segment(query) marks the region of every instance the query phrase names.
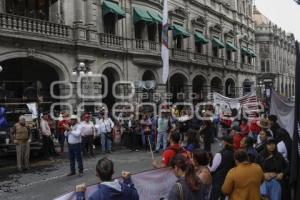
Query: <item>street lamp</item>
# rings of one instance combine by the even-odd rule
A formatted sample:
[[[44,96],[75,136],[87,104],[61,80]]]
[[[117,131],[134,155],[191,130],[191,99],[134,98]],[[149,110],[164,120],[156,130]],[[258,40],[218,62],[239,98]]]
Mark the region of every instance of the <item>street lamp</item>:
[[[82,75],[86,74],[91,75],[93,74],[90,68],[87,66],[86,65],[84,62],[80,62],[78,66],[74,68],[74,69],[72,73],[74,76],[77,75]]]

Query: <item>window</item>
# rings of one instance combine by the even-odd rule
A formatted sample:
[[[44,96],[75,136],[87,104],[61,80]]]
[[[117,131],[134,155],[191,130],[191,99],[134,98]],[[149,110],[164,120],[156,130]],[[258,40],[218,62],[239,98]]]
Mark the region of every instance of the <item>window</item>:
[[[246,56],[243,54],[242,53],[241,60],[242,64],[246,64],[245,63]]]
[[[105,33],[110,34],[116,34],[116,26],[117,16],[115,14],[111,13],[109,14],[107,14],[103,16],[104,30]]]
[[[183,42],[182,37],[177,37],[173,40],[175,40],[175,48],[180,49],[182,49],[182,40]]]
[[[31,18],[35,18],[43,20],[48,20],[49,18],[49,1],[47,0],[6,0],[5,3],[6,8],[6,12],[11,14],[29,17]]]
[[[265,72],[265,61],[263,60],[261,60],[261,72]]]
[[[150,41],[154,41],[152,42],[156,41],[156,37],[157,27],[156,23],[152,24],[149,24],[148,27],[148,40]]]
[[[198,53],[203,54],[203,45],[200,43],[195,43],[196,51]]]
[[[219,57],[219,51],[218,47],[214,46],[212,48],[213,57]]]
[[[232,60],[232,51],[231,50],[227,50],[226,52],[227,58],[227,60]]]
[[[266,71],[269,72],[270,72],[270,64],[268,59],[266,62]]]
[[[140,21],[138,22],[134,25],[135,29],[135,38],[138,39],[142,39],[142,32],[144,28],[145,25],[143,21]]]
[[[246,57],[248,58],[248,64],[250,64],[251,66],[252,62],[252,57],[250,56]]]

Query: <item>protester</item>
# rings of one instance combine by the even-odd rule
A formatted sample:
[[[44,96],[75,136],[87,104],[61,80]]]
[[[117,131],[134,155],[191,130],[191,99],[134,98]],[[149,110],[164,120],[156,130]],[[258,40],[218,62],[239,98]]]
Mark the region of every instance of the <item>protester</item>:
[[[96,191],[90,195],[87,199],[90,200],[139,200],[139,196],[132,182],[130,177],[130,173],[123,171],[122,173],[123,183],[118,180],[113,180],[112,177],[114,173],[114,165],[112,161],[107,158],[103,158],[98,161],[96,168],[96,176],[100,179],[100,183]],[[76,186],[76,200],[85,200],[85,194],[86,188],[85,184],[81,184]]]
[[[241,134],[241,130],[239,126],[235,126],[231,128],[231,130],[230,134],[233,138],[233,148],[235,151],[239,149],[240,149],[240,143],[242,139],[243,138]]]
[[[266,133],[268,137],[273,137],[273,133],[271,129],[270,128],[270,124],[268,119],[262,118],[264,119],[262,119],[256,123],[258,124],[257,125],[262,129],[260,130],[264,130]],[[260,137],[258,137],[257,140],[258,143],[260,143]]]
[[[62,115],[63,119],[58,122],[58,140],[60,145],[61,151],[62,154],[64,151],[64,145],[66,137],[65,134],[65,125],[69,126],[70,125],[69,114],[67,113],[65,113]]]
[[[168,136],[171,125],[171,123],[169,117],[169,112],[168,114],[167,110],[163,110],[162,109],[161,114],[157,119],[157,134],[156,151],[154,152],[158,153],[161,147],[161,143],[163,145],[163,149],[164,151],[167,147],[167,144]]]
[[[153,164],[154,167],[156,168],[165,167],[169,166],[171,160],[176,154],[183,153],[184,149],[182,149],[179,143],[180,141],[180,133],[176,132],[175,132],[171,134],[170,135],[169,139],[170,145],[162,154],[162,158],[161,162],[154,161]]]
[[[275,140],[277,139],[277,137],[278,133],[277,133],[281,128],[277,121],[278,119],[276,115],[269,115],[268,117],[270,129],[272,131],[272,135]]]
[[[244,137],[241,141],[240,145],[241,149],[243,149],[247,154],[250,162],[255,162],[256,158],[258,154],[255,148],[254,147],[255,141],[252,137],[248,136],[249,137]]]
[[[65,135],[68,139],[67,138],[68,143],[68,147],[70,164],[70,173],[66,176],[71,176],[76,174],[75,165],[75,160],[77,161],[79,173],[79,177],[83,175],[83,167],[81,151],[81,126],[77,121],[77,117],[76,115],[72,115],[70,125],[68,124],[70,123],[66,123],[62,125],[64,127],[65,131]]]
[[[84,155],[87,155],[88,151],[91,154],[89,155],[94,156],[93,143],[96,136],[96,132],[95,127],[92,121],[91,120],[91,116],[87,113],[82,116],[81,128],[82,144],[82,150]]]
[[[267,140],[265,149],[260,153],[257,159],[257,163],[262,167],[264,174],[265,180],[261,186],[261,194],[271,200],[285,200],[286,198],[287,197],[281,198],[282,194],[282,184],[284,183],[284,179],[288,172],[288,166],[286,162],[280,153],[279,154],[276,148],[276,143],[275,139],[271,138],[268,138]]]
[[[258,135],[261,129],[257,124],[259,120],[259,114],[257,113],[255,113],[254,116],[253,120],[252,118],[250,122],[250,128],[249,126],[250,132],[250,136],[256,140],[257,140]]]
[[[173,200],[200,200],[204,199],[204,193],[203,186],[202,186],[200,178],[196,175],[193,165],[189,164],[188,163],[185,157],[179,154],[177,155],[171,160],[170,165],[175,175],[178,179],[176,183],[177,184],[174,184],[169,194],[168,199]]]
[[[248,120],[246,118],[242,118],[241,122],[240,127],[241,132],[240,133],[242,137],[244,137],[248,136],[248,135],[250,131],[249,125],[248,124]]]
[[[220,152],[215,155],[213,159],[212,164],[209,168],[212,173],[213,179],[212,186],[212,190],[210,198],[210,200],[218,200],[219,198],[224,199],[224,197],[221,192],[221,188],[225,179],[226,176],[229,170],[234,167],[235,164],[233,154],[233,138],[230,136],[223,136],[221,139],[223,148]]]
[[[222,191],[225,195],[229,196],[229,200],[261,200],[260,195],[260,185],[264,180],[264,174],[260,166],[254,163],[250,163],[248,160],[248,156],[246,152],[242,150],[239,150],[234,153],[235,162],[237,166],[231,169],[226,176],[225,181],[222,187]]]
[[[290,162],[291,158],[292,144],[292,140],[289,134],[288,133],[285,129],[279,128],[281,129],[277,130],[277,140],[276,138],[277,145],[277,149],[280,154],[281,152],[281,154],[287,162]]]
[[[152,146],[152,136],[153,138],[151,131],[151,127],[152,123],[150,119],[148,118],[147,114],[144,114],[142,117],[141,122],[140,120],[141,129],[142,141],[144,148],[148,148],[146,147],[149,146],[149,142]]]
[[[138,122],[135,118],[135,116],[133,112],[130,116],[130,118],[127,123],[128,131],[129,129],[130,145],[130,150],[133,151],[139,151],[138,148],[138,134],[137,136],[138,130],[137,132],[138,128]]]
[[[258,140],[256,145],[255,146],[256,151],[259,153],[260,153],[265,149],[267,138],[268,140],[268,136],[265,130],[261,130],[258,137],[259,140]]]
[[[204,148],[205,151],[210,152],[211,150],[211,143],[213,142],[214,138],[214,128],[212,123],[210,119],[207,119],[203,120],[203,125],[200,127],[199,134],[203,136]],[[205,114],[204,112],[204,116],[205,118],[209,118],[212,116],[206,112]]]
[[[203,200],[209,200],[211,191],[212,183],[212,177],[210,172],[208,168],[209,160],[208,153],[200,149],[195,149],[192,154],[192,161],[196,171],[196,175],[200,178],[201,182],[203,185],[204,189],[204,193]]]
[[[191,129],[190,128],[187,132],[187,141],[186,150],[190,152],[193,152],[194,149],[196,149],[200,148],[199,141],[197,136],[197,132]]]
[[[19,171],[28,170],[30,167],[29,156],[30,158],[30,150],[29,133],[28,128],[26,125],[25,117],[21,115],[19,118],[19,122],[14,125],[12,132],[14,140],[14,144],[16,145],[17,163],[17,166]]]
[[[97,131],[101,138],[101,147],[102,153],[111,153],[112,147],[112,130],[114,126],[114,124],[112,120],[106,115],[108,114],[103,111],[102,110],[99,114],[99,119],[96,120]]]
[[[42,151],[45,157],[48,158],[52,159],[51,155],[52,156],[56,156],[57,155],[52,138],[52,135],[51,130],[48,123],[49,116],[48,113],[43,113],[40,124],[42,136],[43,144]]]

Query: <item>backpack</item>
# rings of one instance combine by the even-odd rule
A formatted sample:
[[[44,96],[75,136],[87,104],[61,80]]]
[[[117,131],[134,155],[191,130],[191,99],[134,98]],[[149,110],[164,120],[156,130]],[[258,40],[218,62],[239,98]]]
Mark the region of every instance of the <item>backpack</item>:
[[[184,147],[180,147],[179,149],[172,148],[170,147],[167,149],[174,151],[175,153],[174,157],[179,154],[183,156],[185,159],[186,157],[186,160],[190,162],[191,160],[191,152],[187,151]]]

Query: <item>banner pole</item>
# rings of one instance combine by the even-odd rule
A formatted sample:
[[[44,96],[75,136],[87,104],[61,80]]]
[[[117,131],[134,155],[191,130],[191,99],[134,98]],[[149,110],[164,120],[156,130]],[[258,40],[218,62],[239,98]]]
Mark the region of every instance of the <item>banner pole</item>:
[[[154,158],[154,154],[152,148],[152,146],[150,141],[150,137],[148,134],[147,139],[148,137],[148,143],[150,150],[153,162],[155,159]]]

